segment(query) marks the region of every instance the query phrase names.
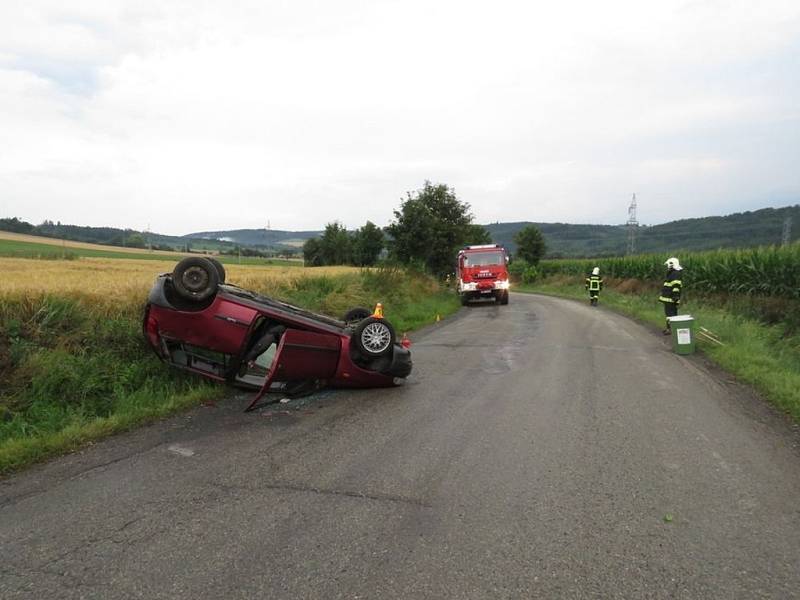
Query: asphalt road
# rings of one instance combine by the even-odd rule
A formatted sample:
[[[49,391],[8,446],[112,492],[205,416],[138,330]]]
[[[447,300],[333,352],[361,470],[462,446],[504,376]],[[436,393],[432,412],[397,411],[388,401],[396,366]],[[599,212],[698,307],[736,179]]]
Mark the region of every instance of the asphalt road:
[[[405,387],[388,390],[324,392],[304,401],[243,415],[244,398],[234,398],[105,442],[0,482],[0,598],[13,598],[557,598],[800,598],[800,434],[786,419],[698,357],[682,358],[671,353],[663,337],[622,317],[575,302],[515,294],[508,306],[474,306],[414,338],[415,376]]]

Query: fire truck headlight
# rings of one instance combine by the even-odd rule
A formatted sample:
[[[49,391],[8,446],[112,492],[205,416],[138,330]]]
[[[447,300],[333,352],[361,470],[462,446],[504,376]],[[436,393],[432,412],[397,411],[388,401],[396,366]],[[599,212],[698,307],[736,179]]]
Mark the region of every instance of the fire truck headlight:
[[[508,280],[499,280],[495,282],[495,289],[500,289],[502,290],[509,289],[510,285],[510,284]]]

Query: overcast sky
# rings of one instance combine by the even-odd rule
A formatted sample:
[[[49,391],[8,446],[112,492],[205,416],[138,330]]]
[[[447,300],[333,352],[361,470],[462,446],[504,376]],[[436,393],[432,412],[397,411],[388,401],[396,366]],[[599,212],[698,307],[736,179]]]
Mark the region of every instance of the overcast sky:
[[[425,0],[203,2],[196,0],[42,2],[30,0],[0,2],[0,216],[136,228],[178,235],[198,230],[243,228],[318,229],[334,219],[354,228],[369,220],[386,226],[407,191],[420,188],[426,179],[454,186],[459,199],[471,203],[477,222],[516,221],[624,223],[631,194],[637,192],[640,222],[647,224],[800,202],[800,4],[799,0],[719,1],[504,1]]]

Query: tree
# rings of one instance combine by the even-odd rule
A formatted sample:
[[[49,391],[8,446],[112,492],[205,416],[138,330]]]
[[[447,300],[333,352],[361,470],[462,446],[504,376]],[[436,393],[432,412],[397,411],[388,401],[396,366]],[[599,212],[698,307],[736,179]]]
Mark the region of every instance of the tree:
[[[478,224],[470,224],[468,227],[466,241],[465,239],[465,244],[470,245],[474,245],[489,244],[493,243],[491,235],[487,229]]]
[[[418,263],[424,265],[432,273],[440,275],[451,271],[459,248],[464,245],[468,237],[472,216],[469,210],[469,205],[458,200],[453,190],[444,184],[436,184],[426,181],[423,188],[413,193],[408,193],[399,210],[394,211],[395,220],[386,229],[391,237],[390,246],[391,256],[402,263]]]
[[[305,266],[321,266],[324,264],[322,260],[320,240],[317,238],[308,238],[303,246],[303,257]]]
[[[143,235],[137,232],[136,233],[132,233],[127,236],[126,242],[125,246],[133,248],[146,248],[146,242]]]
[[[350,235],[344,226],[337,222],[326,224],[324,232],[320,241],[320,253],[323,265],[335,265],[350,264],[352,261],[352,240]]]
[[[517,255],[532,265],[537,265],[540,259],[544,256],[546,249],[546,243],[539,229],[533,225],[529,225],[519,231],[514,236],[514,241],[517,246]]]
[[[14,217],[15,218],[4,218],[0,219],[0,230],[18,233],[35,233],[36,229],[32,224]]]
[[[385,244],[384,235],[381,229],[368,220],[365,225],[354,233],[352,240],[352,251],[354,263],[359,266],[370,266],[375,264]]]

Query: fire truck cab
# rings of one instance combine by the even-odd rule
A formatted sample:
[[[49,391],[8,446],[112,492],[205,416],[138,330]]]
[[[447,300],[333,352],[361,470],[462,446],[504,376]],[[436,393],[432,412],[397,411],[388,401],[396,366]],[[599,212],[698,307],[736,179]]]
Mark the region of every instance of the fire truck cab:
[[[467,246],[458,252],[457,267],[457,290],[460,296],[462,305],[466,305],[472,300],[484,298],[488,299],[493,298],[495,302],[504,305],[508,304],[509,298],[509,277],[507,268],[508,256],[505,249],[497,244]]]

